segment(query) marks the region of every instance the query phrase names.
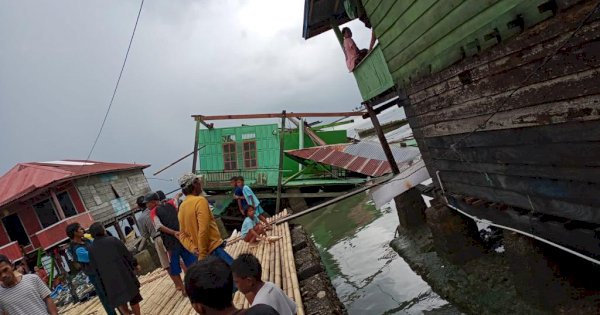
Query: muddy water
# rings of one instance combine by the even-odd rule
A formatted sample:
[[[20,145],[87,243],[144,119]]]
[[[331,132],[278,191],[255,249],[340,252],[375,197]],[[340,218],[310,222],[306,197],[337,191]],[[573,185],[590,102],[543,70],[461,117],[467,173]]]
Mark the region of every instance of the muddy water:
[[[411,270],[407,263],[389,246],[389,242],[393,239],[398,220],[395,210],[389,205],[380,210],[376,209],[366,195],[358,195],[296,220],[294,223],[302,224],[311,235],[321,254],[323,262],[341,300],[351,314],[461,314],[454,307],[435,293],[425,281]]]

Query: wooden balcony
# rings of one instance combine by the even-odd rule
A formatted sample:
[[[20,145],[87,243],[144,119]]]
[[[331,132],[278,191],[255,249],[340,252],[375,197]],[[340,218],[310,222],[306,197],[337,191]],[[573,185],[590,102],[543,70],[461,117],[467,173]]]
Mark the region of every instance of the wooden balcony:
[[[1,247],[0,248],[0,254],[4,255],[8,257],[10,261],[14,262],[23,258],[23,255],[19,245],[16,241],[7,244]]]
[[[377,45],[373,49],[356,67],[353,72],[359,88],[363,100],[369,100],[385,92],[395,85],[389,70],[381,48]]]
[[[278,169],[248,169],[250,170],[204,171],[199,171],[198,174],[203,176],[203,186],[207,189],[231,189],[230,182],[231,177],[236,176],[243,176],[247,185],[251,185],[255,187],[277,186],[277,177]]]
[[[77,222],[78,223],[85,228],[89,227],[94,221],[90,212],[85,212],[74,216],[70,217],[56,223],[30,236],[33,245],[37,248],[41,248],[45,250],[62,242],[67,239],[66,232],[66,228],[69,224]]]

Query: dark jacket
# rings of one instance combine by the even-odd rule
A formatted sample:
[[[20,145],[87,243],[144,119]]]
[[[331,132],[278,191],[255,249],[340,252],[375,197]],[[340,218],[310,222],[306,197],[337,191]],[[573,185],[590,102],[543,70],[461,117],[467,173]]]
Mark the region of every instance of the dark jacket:
[[[127,303],[133,299],[139,292],[140,284],[135,274],[134,269],[137,265],[137,261],[120,240],[111,236],[103,236],[95,239],[89,251],[90,257],[90,267],[96,274],[105,291],[109,305],[114,308]]]
[[[175,231],[179,231],[180,228],[178,218],[177,209],[168,203],[162,203],[156,207],[156,214],[164,226]],[[165,247],[168,251],[172,251],[181,248],[182,246],[178,239],[171,235],[161,232],[161,236]]]

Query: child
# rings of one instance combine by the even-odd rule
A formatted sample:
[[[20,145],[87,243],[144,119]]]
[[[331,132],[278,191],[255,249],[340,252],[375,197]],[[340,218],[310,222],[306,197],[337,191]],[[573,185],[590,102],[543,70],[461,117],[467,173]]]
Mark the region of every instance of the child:
[[[261,235],[266,235],[264,230],[259,223],[259,221],[255,215],[255,210],[252,206],[248,206],[246,213],[246,217],[242,225],[241,231],[241,235],[245,241],[251,243],[255,243],[259,240]]]
[[[270,229],[270,226],[267,221],[265,216],[262,214],[265,212],[260,205],[260,202],[250,187],[244,184],[244,178],[240,175],[237,180],[238,187],[242,188],[243,196],[247,203],[248,207],[253,207],[255,210],[255,215],[259,220],[263,222],[268,229]]]

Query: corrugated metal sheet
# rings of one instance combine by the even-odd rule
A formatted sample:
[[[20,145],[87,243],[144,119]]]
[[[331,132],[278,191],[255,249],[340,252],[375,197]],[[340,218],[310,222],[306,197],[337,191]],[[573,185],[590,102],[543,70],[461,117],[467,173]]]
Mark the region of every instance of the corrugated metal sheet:
[[[89,161],[65,160],[63,161],[21,163],[15,166],[0,178],[0,206],[4,206],[38,189],[44,188],[50,185],[84,176],[119,171],[135,169],[142,169],[150,166],[146,164],[112,163]]]
[[[304,149],[288,151],[285,153],[289,156],[298,160],[311,160],[316,162],[341,168],[358,173],[375,177],[384,175],[391,172],[391,168],[379,143],[371,142],[361,142],[359,143],[316,147]],[[400,167],[420,157],[420,153],[417,147],[401,147],[398,145],[391,145],[392,152],[397,163]]]

